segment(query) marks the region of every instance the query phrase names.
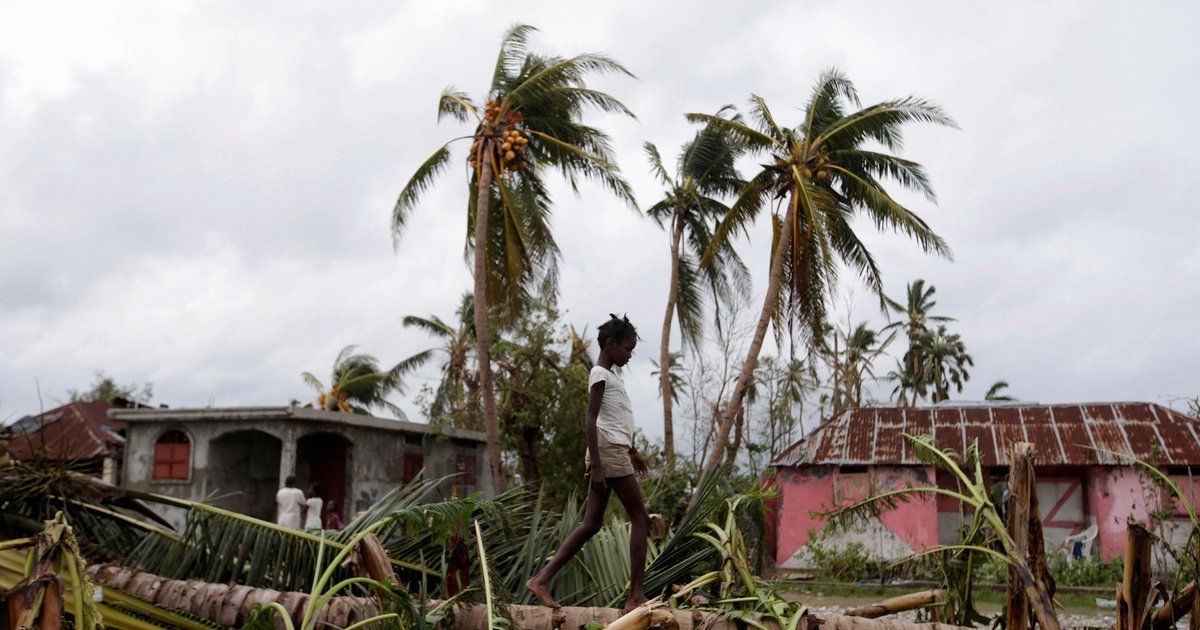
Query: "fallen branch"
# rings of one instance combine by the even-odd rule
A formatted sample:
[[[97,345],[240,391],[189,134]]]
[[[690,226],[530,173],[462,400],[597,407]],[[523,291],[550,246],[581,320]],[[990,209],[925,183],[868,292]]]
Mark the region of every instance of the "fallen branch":
[[[932,589],[924,591],[898,596],[865,606],[851,609],[845,612],[845,616],[859,617],[872,619],[901,612],[938,604],[944,601],[945,593],[942,589]]]

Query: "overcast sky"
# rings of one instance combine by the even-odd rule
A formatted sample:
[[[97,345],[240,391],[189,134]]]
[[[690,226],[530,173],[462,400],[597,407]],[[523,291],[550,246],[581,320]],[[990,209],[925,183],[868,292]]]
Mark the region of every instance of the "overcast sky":
[[[156,402],[178,407],[284,404],[313,397],[298,375],[306,369],[325,379],[338,349],[353,342],[388,363],[433,345],[429,338],[399,324],[405,314],[450,316],[472,281],[462,257],[467,189],[460,154],[416,212],[398,251],[393,250],[389,222],[395,196],[420,162],[464,127],[434,119],[437,96],[449,84],[479,96],[485,91],[501,34],[514,21],[538,26],[532,48],[552,55],[605,51],[639,76],[594,81],[634,110],[638,120],[588,116],[612,134],[621,166],[644,208],[659,198],[640,146],[654,141],[670,159],[694,130],[682,116],[763,95],[785,124],[793,125],[819,71],[836,65],[855,82],[865,103],[913,94],[935,100],[962,128],[910,127],[903,155],[926,165],[940,197],[937,206],[916,198],[911,204],[953,247],[954,261],[927,256],[905,238],[859,225],[884,270],[886,290],[897,297],[918,276],[937,286],[939,312],[953,316],[977,364],[963,398],[978,399],[992,382],[1004,378],[1018,398],[1046,402],[1153,401],[1200,394],[1200,345],[1196,332],[1200,262],[1199,176],[1200,47],[1195,38],[1200,6],[1192,2],[702,2],[634,2],[0,2],[0,420],[23,416],[52,406],[103,370],[121,382],[153,382]],[[568,321],[592,331],[611,312],[628,312],[644,336],[627,379],[640,427],[659,436],[661,413],[648,360],[657,354],[668,272],[668,238],[657,226],[591,185],[577,198],[554,179],[554,231],[563,252],[561,303]],[[768,254],[765,224],[738,246],[755,275],[755,309],[761,300]],[[860,316],[882,321],[864,286],[848,283]]]

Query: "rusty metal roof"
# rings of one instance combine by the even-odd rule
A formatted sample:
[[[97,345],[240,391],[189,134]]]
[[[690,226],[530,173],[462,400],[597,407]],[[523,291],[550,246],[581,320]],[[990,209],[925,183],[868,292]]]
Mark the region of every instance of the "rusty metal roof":
[[[1124,454],[1170,466],[1200,466],[1200,421],[1152,403],[1104,403],[1037,405],[1005,404],[916,408],[863,408],[848,410],[827,421],[775,459],[776,466],[824,465],[920,465],[902,434],[933,435],[940,446],[960,453],[977,440],[984,466],[1007,466],[1007,454],[1012,443],[1026,441],[1036,444],[1038,465],[1106,465],[1122,463],[1121,459],[1101,450]]]

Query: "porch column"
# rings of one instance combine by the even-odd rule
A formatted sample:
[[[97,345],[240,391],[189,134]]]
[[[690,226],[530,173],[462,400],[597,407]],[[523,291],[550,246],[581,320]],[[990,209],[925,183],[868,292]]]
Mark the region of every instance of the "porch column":
[[[297,444],[291,431],[287,431],[281,439],[280,469],[279,478],[279,483],[281,487],[288,476],[295,476],[296,470]]]

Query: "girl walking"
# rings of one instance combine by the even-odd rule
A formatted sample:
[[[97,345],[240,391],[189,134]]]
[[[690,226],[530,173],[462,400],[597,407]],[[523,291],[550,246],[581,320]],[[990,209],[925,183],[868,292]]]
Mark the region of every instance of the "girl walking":
[[[612,368],[625,366],[629,361],[639,338],[628,318],[611,315],[609,320],[599,327],[598,342],[600,349],[599,357],[589,376],[589,394],[586,427],[587,450],[584,457],[589,483],[583,521],[564,541],[561,547],[546,566],[525,584],[548,608],[562,607],[551,595],[550,584],[557,573],[603,525],[602,520],[611,492],[615,491],[630,519],[631,590],[624,606],[626,612],[646,601],[643,582],[647,541],[648,517],[636,475],[645,477],[648,472],[645,462],[633,446],[633,413],[622,379]]]

